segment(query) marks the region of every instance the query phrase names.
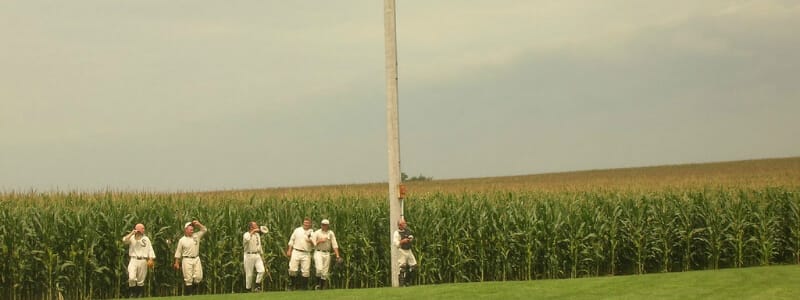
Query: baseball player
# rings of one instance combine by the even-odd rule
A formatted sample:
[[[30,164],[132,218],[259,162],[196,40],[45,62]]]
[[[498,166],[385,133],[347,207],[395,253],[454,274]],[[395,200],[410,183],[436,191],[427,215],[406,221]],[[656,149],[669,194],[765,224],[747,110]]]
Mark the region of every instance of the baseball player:
[[[399,254],[398,263],[400,267],[400,273],[398,274],[399,286],[408,286],[413,282],[417,263],[414,255],[411,249],[412,243],[414,239],[411,230],[407,228],[405,219],[402,216],[398,222],[398,229],[393,234],[393,245],[398,248]]]
[[[145,226],[142,224],[136,224],[133,230],[122,238],[123,243],[129,245],[128,255],[130,259],[128,266],[128,281],[130,297],[142,297],[144,293],[144,283],[147,273],[147,269],[154,267],[155,254],[150,240],[145,234]]]
[[[311,219],[307,217],[303,220],[303,225],[295,229],[291,235],[287,245],[286,256],[290,258],[288,271],[292,286],[296,289],[307,289],[310,275],[311,252],[313,248],[313,244],[311,240],[311,235],[313,231],[311,228]],[[301,278],[297,279],[298,271],[298,266],[302,274]]]
[[[248,231],[243,234],[244,254],[245,284],[247,291],[260,292],[261,290],[260,286],[264,276],[265,268],[263,257],[262,258],[264,252],[261,244],[261,240],[260,236],[261,230],[257,223],[251,220],[248,224]],[[255,284],[253,284],[253,271],[254,267],[257,274],[255,277]]]
[[[334,252],[338,263],[342,260],[339,253],[339,247],[334,232],[329,229],[330,223],[329,219],[323,219],[321,222],[321,228],[313,233],[311,239],[314,246],[314,262],[318,284],[314,289],[326,289],[329,278],[329,271],[332,251]]]
[[[199,254],[199,247],[201,239],[207,231],[207,228],[197,220],[184,224],[184,236],[178,241],[176,250],[174,256],[173,268],[182,270],[185,285],[184,288],[184,295],[191,295],[197,293],[197,285],[203,280],[203,273],[201,261]],[[199,228],[199,231],[194,232],[195,227]]]

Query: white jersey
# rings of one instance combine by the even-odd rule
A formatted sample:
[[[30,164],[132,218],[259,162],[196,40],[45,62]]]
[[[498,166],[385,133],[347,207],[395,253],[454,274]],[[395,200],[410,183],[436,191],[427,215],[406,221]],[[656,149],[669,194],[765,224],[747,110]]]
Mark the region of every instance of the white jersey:
[[[244,232],[243,238],[244,250],[245,254],[251,254],[256,253],[260,254],[263,253],[263,248],[262,250],[261,243],[260,234],[256,233],[250,234],[250,232]]]
[[[178,242],[177,248],[174,256],[175,258],[188,257],[193,258],[199,256],[199,244],[201,239],[207,231],[204,227],[200,231],[193,233],[192,237],[188,237],[184,235]]]
[[[400,243],[401,237],[399,231],[400,230],[396,230],[393,234],[392,244],[397,248],[400,248]]]
[[[315,247],[315,250],[331,252],[334,249],[339,249],[334,232],[330,230],[326,231],[319,229],[312,234],[312,241]]]
[[[149,239],[145,234],[140,239],[136,239],[136,235],[135,234],[123,239],[123,243],[130,245],[129,246],[129,251],[128,253],[130,257],[143,258],[148,258],[153,259],[156,257],[151,243]]]
[[[411,248],[411,244],[401,244],[400,241],[405,238],[410,237],[414,238],[413,237],[410,230],[407,228],[403,230],[399,230],[394,231],[392,240],[392,244],[396,247],[402,250],[410,250]]]
[[[295,249],[307,252],[311,252],[313,245],[310,239],[311,235],[313,231],[312,229],[305,230],[302,226],[295,229],[290,238],[287,246],[291,246]]]

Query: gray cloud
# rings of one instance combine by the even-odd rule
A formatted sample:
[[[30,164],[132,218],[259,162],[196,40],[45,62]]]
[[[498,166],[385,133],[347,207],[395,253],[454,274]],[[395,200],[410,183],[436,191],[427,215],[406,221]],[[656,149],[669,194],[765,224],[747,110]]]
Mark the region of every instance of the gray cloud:
[[[0,190],[18,188],[195,190],[383,181],[386,177],[385,112],[382,3],[371,1],[309,4],[280,1],[248,1],[232,3],[185,1],[71,1],[69,5],[29,1],[7,1],[0,5],[0,34],[8,47],[0,48]],[[402,163],[404,172],[444,178],[507,175],[569,170],[799,155],[797,112],[800,108],[800,90],[794,86],[800,60],[800,40],[792,32],[800,19],[800,6],[792,1],[676,1],[664,3],[559,1],[405,1],[398,4]]]

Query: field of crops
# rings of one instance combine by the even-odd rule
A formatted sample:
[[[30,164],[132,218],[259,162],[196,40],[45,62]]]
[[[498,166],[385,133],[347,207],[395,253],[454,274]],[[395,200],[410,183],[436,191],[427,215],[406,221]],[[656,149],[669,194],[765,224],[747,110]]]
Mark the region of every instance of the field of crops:
[[[800,158],[679,166],[494,178],[411,183],[404,211],[417,239],[414,250],[421,265],[418,284],[497,280],[522,280],[650,273],[800,263]],[[287,283],[287,260],[282,254],[292,229],[300,225],[305,215],[315,219],[330,218],[346,263],[333,271],[332,285],[337,288],[379,287],[389,285],[389,258],[388,207],[383,184],[369,185],[172,194],[137,192],[8,192],[0,195],[0,299],[56,298],[60,294],[69,299],[120,297],[126,290],[127,250],[120,240],[137,222],[145,223],[157,255],[157,267],[149,274],[146,286],[147,295],[179,295],[182,276],[170,268],[175,241],[180,237],[182,223],[199,218],[210,230],[200,247],[206,276],[203,290],[207,293],[230,293],[244,290],[241,237],[247,222],[253,220],[270,227],[271,232],[264,237],[269,277],[263,282],[266,290],[283,290]]]

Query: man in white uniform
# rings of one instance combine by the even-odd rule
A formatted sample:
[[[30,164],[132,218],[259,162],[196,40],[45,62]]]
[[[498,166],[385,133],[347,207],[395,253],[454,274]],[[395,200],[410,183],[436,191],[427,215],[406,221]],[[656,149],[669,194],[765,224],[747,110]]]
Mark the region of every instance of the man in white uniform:
[[[147,269],[154,267],[154,262],[155,256],[150,239],[145,234],[145,226],[142,224],[136,224],[133,231],[122,238],[123,243],[129,245],[128,257],[130,258],[127,270],[128,272],[128,284],[131,298],[136,297],[142,297],[144,293],[144,283],[147,273]]]
[[[176,270],[180,268],[182,270],[185,286],[184,291],[184,295],[191,295],[198,292],[197,285],[203,280],[203,273],[201,261],[199,255],[199,244],[201,239],[207,231],[206,227],[198,221],[195,220],[184,225],[184,236],[178,241],[176,251],[174,255],[174,262],[173,266]],[[194,233],[194,227],[198,227],[199,231]]]
[[[294,286],[294,289],[308,289],[308,280],[310,276],[311,252],[313,248],[313,244],[311,240],[311,235],[313,231],[311,228],[311,218],[305,217],[302,227],[297,227],[293,232],[289,240],[286,252],[286,256],[290,258],[288,273],[291,281],[291,286]],[[298,279],[298,268],[300,268],[302,277]]]
[[[318,284],[314,289],[326,289],[329,278],[329,272],[331,257],[330,255],[332,251],[334,252],[338,263],[341,261],[338,244],[334,232],[329,229],[330,223],[328,219],[323,219],[321,222],[321,229],[314,232],[312,235],[311,239],[314,245],[314,262]]]
[[[245,285],[248,291],[257,292],[261,291],[260,286],[264,276],[265,268],[262,255],[263,255],[263,249],[261,245],[261,241],[260,234],[261,230],[256,222],[249,222],[248,231],[243,234],[244,253]],[[254,267],[257,274],[255,277],[255,284],[253,284],[253,271]]]
[[[398,274],[399,286],[408,286],[413,283],[417,262],[411,248],[414,237],[408,228],[405,220],[402,216],[398,222],[398,229],[393,234],[393,245],[398,248],[398,255],[399,253],[398,263],[400,267],[400,273]]]

